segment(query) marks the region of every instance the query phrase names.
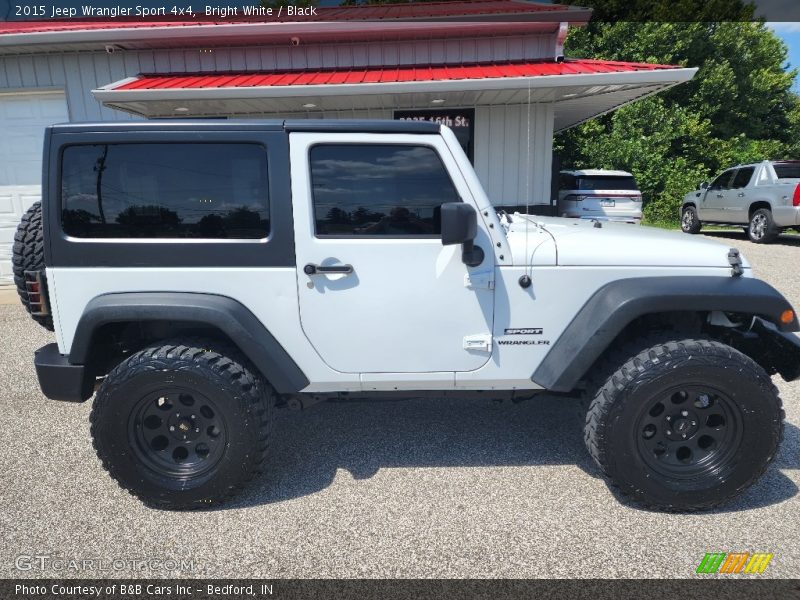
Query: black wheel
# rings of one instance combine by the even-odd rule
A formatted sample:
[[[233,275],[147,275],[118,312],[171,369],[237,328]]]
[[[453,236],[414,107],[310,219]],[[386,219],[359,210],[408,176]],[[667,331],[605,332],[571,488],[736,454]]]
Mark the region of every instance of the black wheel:
[[[774,222],[772,214],[769,209],[762,208],[755,211],[751,216],[749,225],[747,229],[748,238],[755,243],[769,243],[775,240],[780,234],[780,230]]]
[[[766,372],[751,359],[732,348],[716,341],[688,339],[655,344],[619,365],[599,388],[590,406],[584,431],[587,448],[600,468],[621,491],[639,503],[651,508],[674,511],[704,510],[719,505],[739,494],[761,476],[775,456],[782,437],[783,413],[777,391]]]
[[[145,349],[131,356],[115,368],[106,378],[97,394],[91,416],[91,428],[95,449],[104,466],[120,485],[150,506],[167,509],[206,508],[223,502],[235,494],[258,473],[265,457],[274,413],[274,395],[270,388],[251,367],[230,348],[221,349],[213,341],[184,343],[177,341]]]
[[[12,260],[14,280],[21,301],[26,310],[31,313],[31,308],[25,282],[25,271],[37,271],[45,268],[43,248],[42,209],[40,202],[35,202],[26,212],[17,228],[14,240]],[[48,330],[54,331],[52,315],[42,316],[32,314],[33,319]],[[42,291],[46,294],[47,290]]]
[[[681,228],[684,233],[695,234],[700,232],[702,225],[700,221],[695,206],[687,206],[683,208],[681,219]]]

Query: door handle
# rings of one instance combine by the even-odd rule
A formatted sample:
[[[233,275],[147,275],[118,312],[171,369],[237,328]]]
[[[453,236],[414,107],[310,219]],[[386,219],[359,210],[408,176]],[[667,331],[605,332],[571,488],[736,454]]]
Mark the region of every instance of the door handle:
[[[723,198],[724,196],[723,194],[719,193],[715,195],[717,196],[715,197],[719,198]]]
[[[739,197],[744,197],[745,195],[746,194],[741,192],[736,195]]]
[[[337,265],[332,265],[326,266],[309,263],[304,266],[303,271],[308,276],[331,274],[349,274],[353,272],[353,268],[351,264]]]

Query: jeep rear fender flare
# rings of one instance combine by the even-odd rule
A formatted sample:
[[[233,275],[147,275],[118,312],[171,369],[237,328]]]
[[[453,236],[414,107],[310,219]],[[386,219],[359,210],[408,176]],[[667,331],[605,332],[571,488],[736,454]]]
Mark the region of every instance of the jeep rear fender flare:
[[[102,326],[114,323],[160,321],[171,321],[191,323],[212,327],[224,333],[255,366],[279,393],[295,393],[307,386],[309,380],[286,351],[254,314],[238,301],[225,296],[200,293],[168,292],[129,292],[105,294],[95,297],[87,305],[78,323],[68,358],[71,364],[85,364],[89,358],[94,333]]]
[[[666,276],[622,279],[608,283],[595,292],[583,306],[553,345],[532,376],[532,381],[545,389],[558,392],[570,392],[606,349],[611,345],[624,328],[636,319],[648,314],[717,311],[757,315],[774,324],[783,332],[800,331],[796,314],[790,323],[781,323],[781,313],[793,308],[779,292],[763,281],[747,277],[679,276]]]

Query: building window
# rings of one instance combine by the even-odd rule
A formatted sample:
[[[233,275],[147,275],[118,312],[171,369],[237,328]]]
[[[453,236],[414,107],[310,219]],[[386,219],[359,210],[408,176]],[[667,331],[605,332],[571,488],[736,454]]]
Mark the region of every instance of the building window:
[[[316,232],[317,236],[437,236],[441,233],[440,204],[461,200],[440,158],[434,149],[426,146],[406,145],[372,145],[322,144],[312,147],[310,153],[311,175]]]
[[[462,148],[471,162],[474,163],[474,127],[475,109],[446,109],[444,110],[406,110],[394,112],[394,119],[399,120],[426,121],[445,125],[452,129]]]
[[[84,238],[208,238],[258,239],[267,237],[269,230],[269,210],[266,148],[258,144],[235,143],[130,143],[120,144],[68,146],[63,152],[61,192],[63,228],[67,235]]]

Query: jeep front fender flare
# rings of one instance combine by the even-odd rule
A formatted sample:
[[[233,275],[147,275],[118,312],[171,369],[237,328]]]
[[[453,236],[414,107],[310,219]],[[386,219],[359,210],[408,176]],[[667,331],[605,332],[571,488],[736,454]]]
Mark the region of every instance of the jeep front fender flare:
[[[580,310],[554,344],[532,376],[532,381],[545,389],[560,392],[570,392],[594,363],[629,323],[644,315],[677,312],[721,311],[757,315],[774,324],[782,331],[800,331],[796,315],[790,323],[782,324],[780,317],[783,312],[792,308],[788,301],[776,290],[762,280],[740,277],[686,276],[667,276],[623,279],[608,283],[595,292]]]
[[[88,303],[78,323],[69,354],[69,363],[77,365],[85,365],[90,353],[93,334],[102,326],[111,323],[157,321],[174,321],[194,323],[211,326],[223,332],[255,366],[279,393],[295,393],[307,386],[310,381],[285,350],[254,314],[239,302],[231,298],[214,294],[171,292],[128,292],[124,293],[113,293],[97,296]]]

